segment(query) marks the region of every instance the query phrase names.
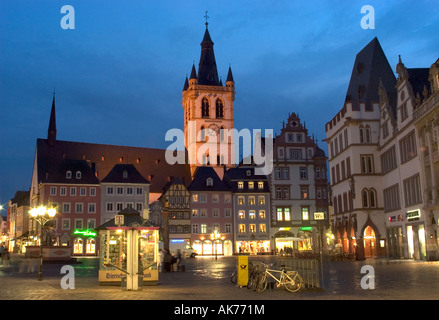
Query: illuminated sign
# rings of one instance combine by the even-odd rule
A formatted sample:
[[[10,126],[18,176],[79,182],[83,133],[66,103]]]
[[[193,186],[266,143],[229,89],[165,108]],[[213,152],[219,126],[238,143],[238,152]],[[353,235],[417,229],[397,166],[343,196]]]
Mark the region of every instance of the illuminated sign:
[[[95,231],[87,229],[83,230],[79,229],[75,229],[73,233],[75,235],[80,235],[86,237],[96,237],[97,235],[97,233]]]
[[[115,220],[115,225],[119,226],[124,225],[124,215],[115,215],[114,222]]]
[[[185,243],[185,240],[183,239],[171,239],[170,242],[173,243]]]
[[[312,231],[312,227],[300,227],[300,230],[305,231]]]
[[[314,212],[314,220],[324,220],[325,215],[324,212]]]
[[[420,217],[420,211],[418,208],[417,210],[409,211],[406,213],[407,220],[418,220]]]

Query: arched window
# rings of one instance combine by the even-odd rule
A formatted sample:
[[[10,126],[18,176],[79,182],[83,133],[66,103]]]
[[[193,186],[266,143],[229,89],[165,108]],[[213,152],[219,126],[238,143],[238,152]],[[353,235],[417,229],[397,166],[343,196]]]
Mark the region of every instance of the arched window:
[[[376,198],[376,193],[375,189],[370,189],[369,194],[369,204],[371,208],[373,208],[377,207]]]
[[[364,128],[361,124],[359,127],[360,143],[364,143]]]
[[[200,136],[201,141],[205,141],[206,135],[205,128],[206,127],[202,126],[201,125]]]
[[[362,192],[362,196],[363,208],[365,208],[369,207],[369,193],[366,188]]]
[[[209,102],[207,98],[203,98],[202,101],[202,117],[209,117]]]
[[[371,143],[371,130],[369,125],[366,125],[365,128],[365,142],[367,143]]]
[[[222,126],[220,129],[220,140],[221,142],[225,140],[224,137],[224,132],[225,128]]]
[[[223,102],[222,100],[218,98],[216,101],[216,118],[222,118],[224,117]]]

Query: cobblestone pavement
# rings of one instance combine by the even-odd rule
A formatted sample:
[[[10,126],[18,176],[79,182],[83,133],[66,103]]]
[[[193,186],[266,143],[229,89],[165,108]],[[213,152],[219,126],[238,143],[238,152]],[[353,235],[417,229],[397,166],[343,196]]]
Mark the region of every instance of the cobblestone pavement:
[[[439,300],[439,262],[431,262],[396,260],[377,260],[334,262],[324,263],[324,290],[307,290],[297,293],[292,293],[279,289],[269,290],[259,293],[233,285],[229,278],[236,265],[237,257],[218,257],[217,261],[211,257],[199,257],[185,260],[186,272],[160,273],[158,286],[144,286],[140,291],[127,291],[118,286],[103,286],[98,283],[97,259],[82,259],[76,264],[72,264],[75,270],[75,289],[61,289],[61,264],[44,264],[43,281],[37,281],[37,274],[20,273],[17,260],[8,267],[0,266],[0,300],[6,300],[229,300],[253,300],[257,301],[272,300],[404,300],[428,299]],[[374,289],[361,289],[361,282],[367,274],[360,270],[365,264],[374,268]],[[261,257],[249,257],[250,261],[260,260],[266,262],[273,261],[276,257],[269,256]]]

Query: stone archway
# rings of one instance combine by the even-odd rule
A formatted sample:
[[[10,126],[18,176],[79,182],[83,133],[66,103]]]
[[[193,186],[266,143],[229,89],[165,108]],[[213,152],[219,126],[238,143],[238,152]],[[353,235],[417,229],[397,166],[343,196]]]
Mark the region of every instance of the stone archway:
[[[356,259],[359,260],[363,260],[367,258],[375,258],[379,255],[377,243],[380,238],[380,234],[378,229],[370,217],[369,214],[366,221],[361,229],[359,234],[359,238],[357,242],[357,246]]]

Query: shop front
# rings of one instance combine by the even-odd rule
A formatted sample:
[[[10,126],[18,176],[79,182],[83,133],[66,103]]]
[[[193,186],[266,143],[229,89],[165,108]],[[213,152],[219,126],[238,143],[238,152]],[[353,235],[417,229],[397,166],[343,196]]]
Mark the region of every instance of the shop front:
[[[404,214],[393,215],[388,217],[387,233],[389,256],[390,258],[399,259],[401,258],[419,260],[426,260],[427,258],[426,236],[425,223],[421,216],[421,211],[418,209],[408,211]]]
[[[287,231],[283,230],[278,232],[274,234],[275,246],[276,253],[281,254],[291,254],[294,252],[298,252],[313,251],[313,244],[312,227],[301,227],[296,229],[296,234],[292,232],[292,229]]]
[[[73,240],[73,256],[97,256],[97,237],[98,235],[96,231],[88,229],[75,229],[72,236]]]
[[[228,256],[233,254],[233,245],[231,240],[219,239],[215,240],[200,238],[200,240],[194,240],[192,244],[192,248],[200,255],[210,256],[221,255]]]
[[[240,254],[266,254],[270,253],[270,241],[268,240],[251,240],[247,241],[236,241],[236,251]]]

